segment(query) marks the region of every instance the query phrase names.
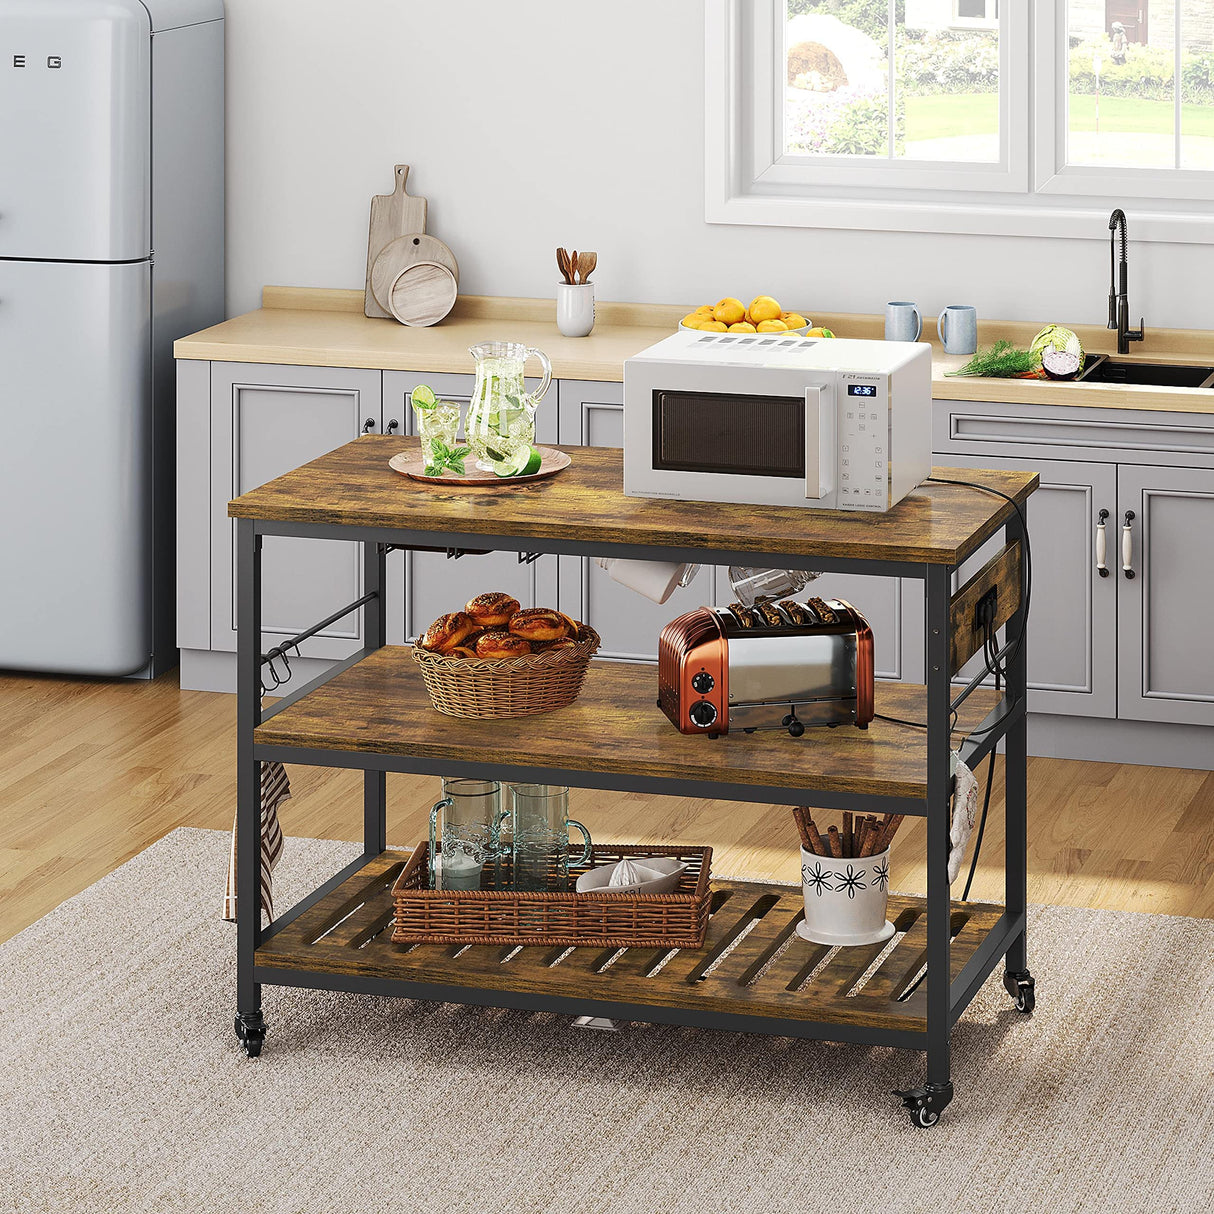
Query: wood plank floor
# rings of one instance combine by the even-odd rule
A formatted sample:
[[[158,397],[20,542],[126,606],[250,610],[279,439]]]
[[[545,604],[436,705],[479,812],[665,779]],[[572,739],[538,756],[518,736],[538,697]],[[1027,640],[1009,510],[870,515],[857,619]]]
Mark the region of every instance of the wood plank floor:
[[[233,767],[235,700],[232,696],[180,691],[175,671],[150,684],[14,675],[0,676],[0,941],[9,937],[179,825],[230,828],[234,801]],[[1029,893],[1032,901],[1214,918],[1214,773],[1032,758],[1029,769]],[[796,833],[786,808],[575,790],[572,812],[603,840],[712,843],[716,873],[762,880],[797,880]],[[354,839],[361,828],[361,779],[357,773],[290,767],[294,796],[281,810],[287,835]],[[389,776],[389,845],[410,846],[422,838],[438,781],[425,777]],[[1003,851],[1001,773],[997,773],[991,818],[972,897],[1000,902]],[[909,820],[895,841],[892,887],[916,894],[924,891],[923,823]],[[216,873],[216,908],[221,900],[223,873]]]

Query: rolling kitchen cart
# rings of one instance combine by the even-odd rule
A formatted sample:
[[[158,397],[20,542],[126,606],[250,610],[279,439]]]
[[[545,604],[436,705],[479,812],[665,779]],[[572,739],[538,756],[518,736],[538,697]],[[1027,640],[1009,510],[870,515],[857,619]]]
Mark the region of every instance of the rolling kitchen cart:
[[[1033,473],[938,469],[940,478],[977,482],[1017,503],[971,487],[928,483],[884,515],[625,498],[619,450],[574,447],[572,467],[550,481],[460,491],[415,485],[388,469],[388,460],[415,439],[367,435],[235,499],[228,508],[237,530],[238,644],[238,955],[236,1031],[250,1057],[260,1053],[265,1035],[260,988],[266,983],[924,1049],[927,1081],[902,1095],[916,1125],[933,1125],[952,1097],[949,1030],[1004,957],[1004,984],[1022,1011],[1031,1011],[1035,994],[1026,963],[1026,647],[1009,642],[1002,693],[976,679],[955,688],[951,678],[983,644],[982,614],[1016,638],[1023,628],[1020,567],[1022,511],[1039,478]],[[677,733],[656,707],[656,668],[649,664],[593,662],[578,702],[558,712],[502,721],[453,719],[432,709],[408,647],[385,646],[385,558],[396,547],[592,556],[797,568],[921,580],[926,591],[926,685],[876,684],[879,717],[869,728],[812,729],[797,740],[780,731],[709,739]],[[385,775],[389,771],[499,779],[697,797],[920,815],[927,818],[927,897],[890,897],[895,941],[833,951],[794,934],[803,909],[799,886],[715,880],[708,936],[701,950],[629,949],[608,966],[618,949],[392,944],[392,886],[408,854],[386,849]],[[264,535],[361,541],[364,594],[329,620],[362,608],[365,647],[266,709],[262,706],[261,546]],[[260,760],[364,770],[364,852],[263,930],[260,905]],[[1006,740],[1006,905],[951,901],[947,872],[950,820],[950,729],[966,737],[960,751],[971,767]],[[1002,530],[1004,545],[954,593],[957,567]]]

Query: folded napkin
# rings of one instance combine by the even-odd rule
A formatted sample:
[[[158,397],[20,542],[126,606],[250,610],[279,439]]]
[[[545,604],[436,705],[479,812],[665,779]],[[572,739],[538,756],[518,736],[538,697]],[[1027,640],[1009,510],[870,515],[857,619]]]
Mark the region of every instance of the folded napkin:
[[[278,806],[291,796],[289,781],[282,763],[276,761],[266,762],[262,761],[260,775],[261,825],[261,868],[260,895],[261,909],[273,920],[272,873],[281,856],[283,845],[283,838],[278,817]],[[235,921],[237,912],[237,824],[234,817],[231,849],[223,904],[222,917],[228,921]]]

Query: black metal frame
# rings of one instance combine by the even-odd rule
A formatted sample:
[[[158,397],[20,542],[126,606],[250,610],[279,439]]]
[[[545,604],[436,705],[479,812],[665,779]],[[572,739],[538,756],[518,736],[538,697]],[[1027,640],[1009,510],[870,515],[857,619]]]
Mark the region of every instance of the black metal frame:
[[[962,756],[971,767],[1005,741],[1006,858],[1004,916],[956,978],[951,979],[951,902],[947,868],[949,847],[951,712],[977,685],[976,679],[954,696],[949,665],[951,587],[955,566],[789,555],[754,550],[743,552],[586,543],[551,538],[459,535],[368,527],[237,519],[238,821],[237,1032],[251,1056],[259,1053],[266,1028],[261,1013],[261,985],[266,983],[488,1005],[893,1046],[926,1051],[926,1084],[901,1094],[916,1124],[932,1125],[952,1096],[949,1030],[985,980],[1005,957],[1005,986],[1032,999],[1032,980],[1026,962],[1026,645],[1007,646],[1006,697],[962,746]],[[453,761],[254,744],[255,727],[385,644],[384,586],[386,552],[397,549],[483,549],[488,542],[494,550],[579,556],[609,555],[663,561],[778,566],[914,579],[924,582],[926,595],[927,787],[926,798],[862,796],[826,792],[489,763]],[[387,771],[452,775],[465,773],[544,783],[769,803],[802,800],[830,808],[915,814],[927,818],[927,921],[926,1032],[914,1032],[552,996],[258,966],[256,948],[386,848],[385,784]],[[363,607],[365,647],[266,710],[261,706],[261,543],[267,534],[363,542],[363,595],[339,615]],[[364,854],[262,931],[259,912],[260,842],[260,761],[270,759],[364,771]],[[1008,622],[1007,635],[1019,636],[1025,621],[1022,608]],[[1014,515],[1003,527],[1011,541],[1021,524]]]

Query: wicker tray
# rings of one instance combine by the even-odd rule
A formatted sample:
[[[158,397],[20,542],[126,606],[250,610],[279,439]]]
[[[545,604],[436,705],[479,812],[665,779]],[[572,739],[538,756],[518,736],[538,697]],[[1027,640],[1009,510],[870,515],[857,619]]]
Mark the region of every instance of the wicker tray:
[[[420,668],[433,707],[444,714],[464,718],[510,718],[555,710],[573,703],[581,691],[589,661],[602,642],[594,629],[583,623],[576,647],[548,650],[507,659],[487,659],[448,657],[413,646],[412,653]]]
[[[577,894],[570,878],[567,891],[517,892],[512,890],[438,891],[430,889],[429,844],[424,842],[416,847],[392,890],[395,911],[392,941],[400,943],[584,945],[623,947],[659,946],[696,949],[702,947],[709,919],[711,848],[628,845],[594,845],[590,868],[612,863],[621,859],[654,856],[673,857],[688,864],[677,892],[666,894]],[[501,881],[509,881],[508,860]]]

